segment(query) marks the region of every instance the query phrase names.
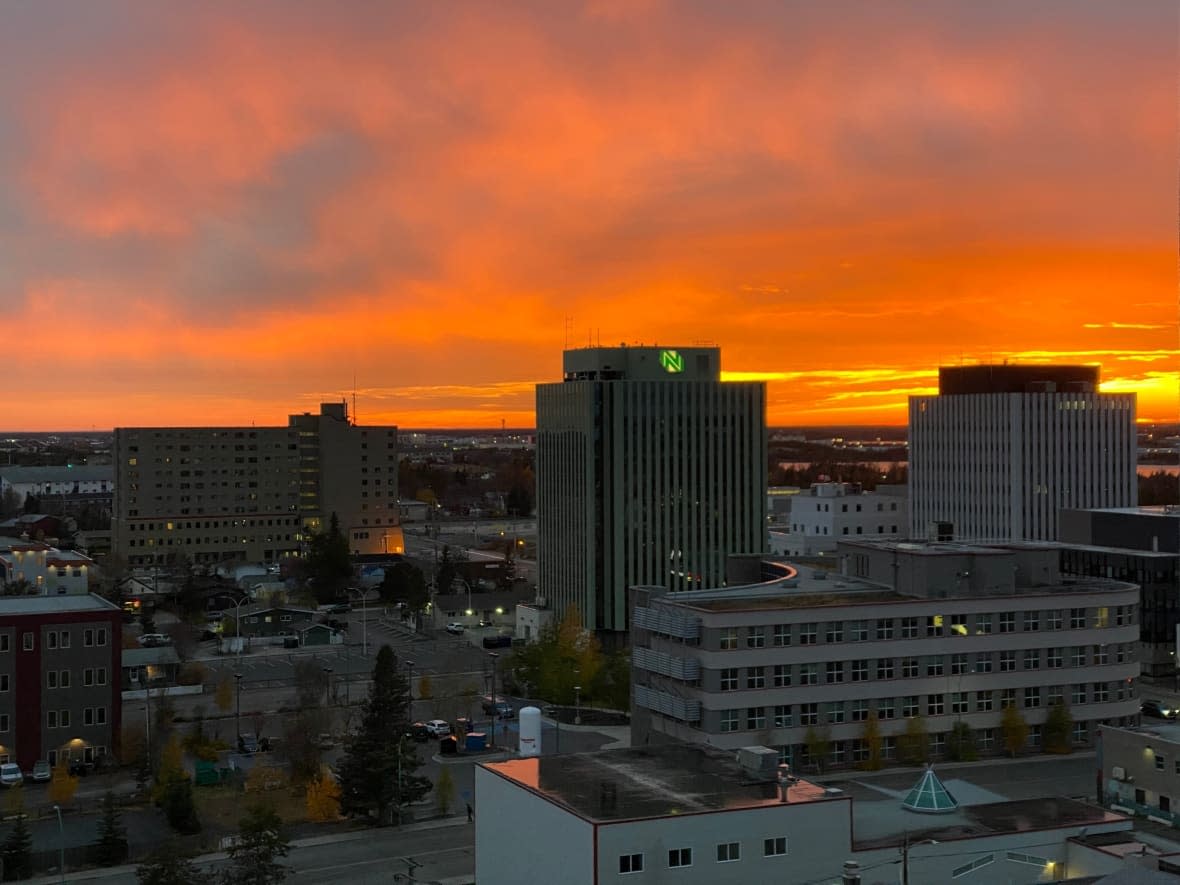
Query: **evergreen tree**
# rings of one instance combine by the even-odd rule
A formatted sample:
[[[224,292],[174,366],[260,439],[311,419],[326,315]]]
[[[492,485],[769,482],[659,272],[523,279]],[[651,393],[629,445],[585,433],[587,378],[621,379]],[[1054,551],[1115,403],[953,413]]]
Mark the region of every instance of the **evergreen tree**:
[[[104,796],[102,806],[102,816],[99,822],[98,839],[94,844],[96,861],[102,866],[113,866],[121,863],[126,859],[128,851],[126,832],[121,823],[119,810],[112,792],[108,790]]]
[[[1029,733],[1029,727],[1023,716],[1014,704],[1008,704],[1003,711],[1001,722],[1001,728],[1005,750],[1014,758],[1024,747]]]
[[[976,748],[975,735],[968,724],[959,720],[952,728],[948,735],[946,743],[946,754],[948,759],[952,761],[972,761],[978,758]]]
[[[310,540],[306,565],[310,586],[317,600],[324,604],[333,602],[342,592],[352,577],[352,564],[347,540],[340,529],[337,514],[332,512],[328,531],[314,535]]]
[[[178,833],[191,834],[200,831],[201,826],[196,810],[192,790],[192,783],[182,764],[182,755],[179,741],[174,736],[164,748],[154,790],[157,804],[162,808],[169,823]]]
[[[31,847],[32,843],[31,835],[27,825],[22,807],[17,813],[15,821],[5,840],[0,846],[0,858],[3,862],[4,881],[10,881],[29,878],[32,873]]]
[[[275,885],[282,882],[291,874],[291,869],[278,862],[289,852],[288,840],[279,817],[272,807],[264,805],[256,805],[248,810],[246,815],[240,820],[238,838],[228,850],[230,865],[222,874],[220,885]]]
[[[445,595],[451,593],[454,582],[458,574],[455,557],[450,547],[444,545],[436,574],[435,589],[436,594]]]
[[[390,646],[384,644],[377,655],[368,699],[365,704],[360,731],[348,744],[348,751],[338,765],[341,787],[341,813],[348,815],[368,815],[375,812],[378,821],[385,822],[393,811],[425,796],[432,789],[429,779],[415,774],[420,764],[413,742],[406,739],[410,723],[408,717],[409,685]]]
[[[1066,754],[1072,752],[1072,736],[1073,722],[1071,713],[1063,701],[1058,701],[1052,705],[1045,722],[1043,732],[1044,748],[1046,752]]]

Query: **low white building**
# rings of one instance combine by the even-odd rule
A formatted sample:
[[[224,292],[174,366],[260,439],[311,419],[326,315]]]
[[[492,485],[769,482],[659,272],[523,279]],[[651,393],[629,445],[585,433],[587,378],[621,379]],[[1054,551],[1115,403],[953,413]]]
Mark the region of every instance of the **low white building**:
[[[879,486],[875,491],[865,492],[856,484],[837,482],[820,482],[790,497],[790,510],[785,519],[780,519],[776,531],[770,532],[770,550],[776,555],[799,557],[821,556],[833,553],[838,543],[858,538],[893,538],[904,536],[908,530],[908,500],[906,486]]]
[[[1122,863],[1117,857],[1095,858],[1081,840],[1104,835],[1111,840],[1132,827],[1126,817],[1062,797],[1014,801],[979,790],[959,802],[949,795],[960,783],[943,786],[931,774],[914,774],[920,785],[934,783],[945,795],[937,800],[916,788],[904,801],[864,789],[856,794],[787,777],[783,793],[773,751],[755,747],[733,754],[702,746],[672,745],[516,759],[476,767],[476,880],[482,885],[561,882],[565,885],[660,882],[746,885],[750,883],[837,883],[845,861],[855,861],[863,872],[862,885],[897,881],[904,856],[911,885],[941,885],[953,881],[984,885],[1045,881],[1111,872]],[[756,763],[767,757],[772,763],[769,771]]]
[[[95,566],[94,562],[86,556],[75,551],[64,551],[37,541],[0,539],[0,587],[25,580],[40,595],[75,595],[88,593],[91,574]]]

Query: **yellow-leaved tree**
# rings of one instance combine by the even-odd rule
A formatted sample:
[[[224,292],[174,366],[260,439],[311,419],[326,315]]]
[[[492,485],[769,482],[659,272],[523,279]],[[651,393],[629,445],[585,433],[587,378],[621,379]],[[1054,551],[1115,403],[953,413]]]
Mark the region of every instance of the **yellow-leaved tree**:
[[[325,769],[321,769],[320,776],[308,784],[306,795],[306,811],[308,820],[316,822],[324,822],[338,820],[340,813],[340,799],[341,793],[340,786],[330,772]]]

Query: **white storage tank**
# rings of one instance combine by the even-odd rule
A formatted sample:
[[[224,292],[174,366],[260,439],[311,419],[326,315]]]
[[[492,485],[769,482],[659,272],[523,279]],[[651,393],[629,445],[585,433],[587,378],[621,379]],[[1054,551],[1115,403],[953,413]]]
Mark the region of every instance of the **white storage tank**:
[[[534,706],[528,706],[519,710],[519,757],[530,757],[539,756],[541,752],[542,719],[540,709]]]

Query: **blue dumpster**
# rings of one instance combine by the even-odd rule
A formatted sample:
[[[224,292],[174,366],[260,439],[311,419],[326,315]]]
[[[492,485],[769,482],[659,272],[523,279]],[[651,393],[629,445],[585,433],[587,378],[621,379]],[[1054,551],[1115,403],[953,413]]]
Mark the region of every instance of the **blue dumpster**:
[[[471,732],[466,737],[465,749],[470,752],[475,751],[482,751],[486,749],[487,743],[487,737],[486,733],[480,732]]]

